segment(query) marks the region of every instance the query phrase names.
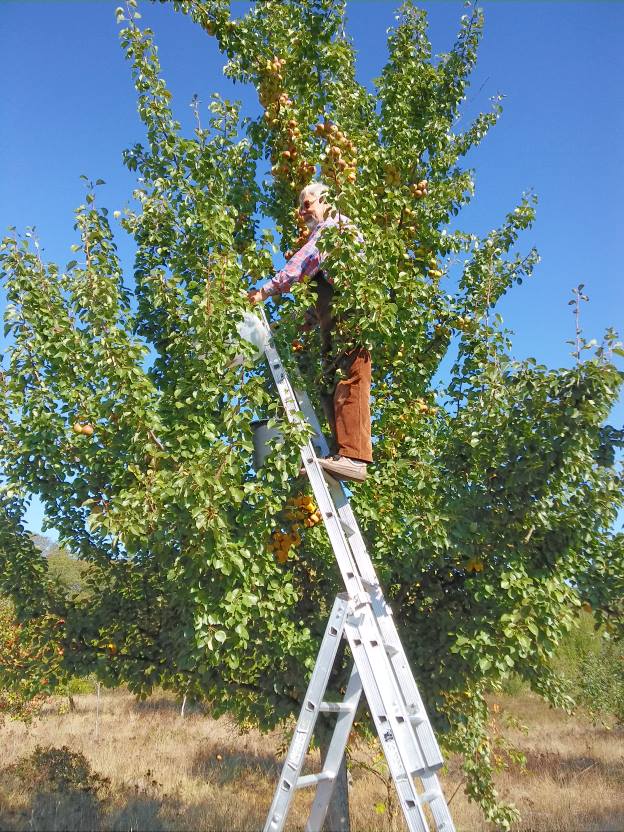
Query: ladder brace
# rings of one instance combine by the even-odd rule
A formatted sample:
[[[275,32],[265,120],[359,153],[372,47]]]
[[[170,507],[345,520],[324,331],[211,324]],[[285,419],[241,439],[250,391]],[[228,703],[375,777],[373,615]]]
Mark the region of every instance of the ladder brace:
[[[335,779],[337,773],[327,770],[316,774],[305,775],[298,778],[296,787],[298,789],[320,784],[320,782],[327,781],[331,781]]]

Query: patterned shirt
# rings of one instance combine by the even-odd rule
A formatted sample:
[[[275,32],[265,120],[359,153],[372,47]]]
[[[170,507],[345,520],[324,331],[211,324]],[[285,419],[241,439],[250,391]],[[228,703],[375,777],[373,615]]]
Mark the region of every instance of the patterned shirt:
[[[265,296],[269,296],[289,292],[293,284],[300,282],[306,278],[314,276],[319,270],[327,254],[321,253],[317,245],[318,239],[322,230],[326,227],[340,225],[351,225],[350,220],[345,215],[334,217],[329,217],[317,226],[303,246],[292,256],[283,269],[277,272],[274,277],[265,283],[261,288]],[[357,238],[361,241],[360,234]]]

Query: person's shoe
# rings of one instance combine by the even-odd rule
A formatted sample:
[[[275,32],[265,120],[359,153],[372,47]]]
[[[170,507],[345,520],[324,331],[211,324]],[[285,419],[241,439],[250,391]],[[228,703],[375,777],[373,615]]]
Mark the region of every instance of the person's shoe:
[[[327,458],[318,460],[319,464],[329,475],[338,480],[344,480],[358,482],[362,482],[366,479],[367,473],[367,463],[354,460],[343,456],[337,455]]]

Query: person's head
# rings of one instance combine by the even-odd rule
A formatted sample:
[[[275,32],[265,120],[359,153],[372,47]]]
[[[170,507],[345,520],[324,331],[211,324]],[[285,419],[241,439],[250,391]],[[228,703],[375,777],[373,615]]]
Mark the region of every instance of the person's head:
[[[312,231],[325,219],[330,209],[330,205],[327,200],[328,194],[328,187],[320,182],[313,182],[305,187],[301,192],[299,196],[299,213],[309,230]]]

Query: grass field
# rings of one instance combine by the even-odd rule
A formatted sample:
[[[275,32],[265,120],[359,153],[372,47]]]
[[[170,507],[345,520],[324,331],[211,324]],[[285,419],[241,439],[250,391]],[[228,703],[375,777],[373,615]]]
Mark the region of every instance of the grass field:
[[[254,832],[262,827],[280,769],[281,753],[289,735],[275,732],[267,736],[254,732],[242,735],[227,719],[213,720],[192,709],[181,719],[178,703],[162,695],[140,704],[126,692],[102,693],[98,710],[96,695],[75,696],[76,710],[70,713],[65,699],[52,700],[41,718],[30,726],[8,721],[0,730],[0,829],[9,831],[113,830],[139,832],[154,830],[209,830],[213,832]],[[523,694],[491,700],[493,714],[500,733],[526,755],[526,767],[517,761],[496,776],[501,796],[517,805],[523,816],[517,832],[559,832],[624,830],[624,729],[595,726],[589,720],[554,712],[533,695]],[[357,766],[352,767],[350,798],[353,832],[392,832],[404,829],[402,817],[383,808],[386,789],[380,777]],[[458,830],[465,832],[491,829],[463,793],[459,761],[451,759],[441,778]],[[24,763],[39,744],[83,753],[91,767],[63,771],[63,753],[45,767]],[[288,830],[302,829],[311,793],[298,794]],[[353,756],[369,765],[375,761],[375,749],[357,748]],[[318,770],[318,754],[312,752],[307,770]],[[513,725],[515,719],[528,726],[528,734]]]

